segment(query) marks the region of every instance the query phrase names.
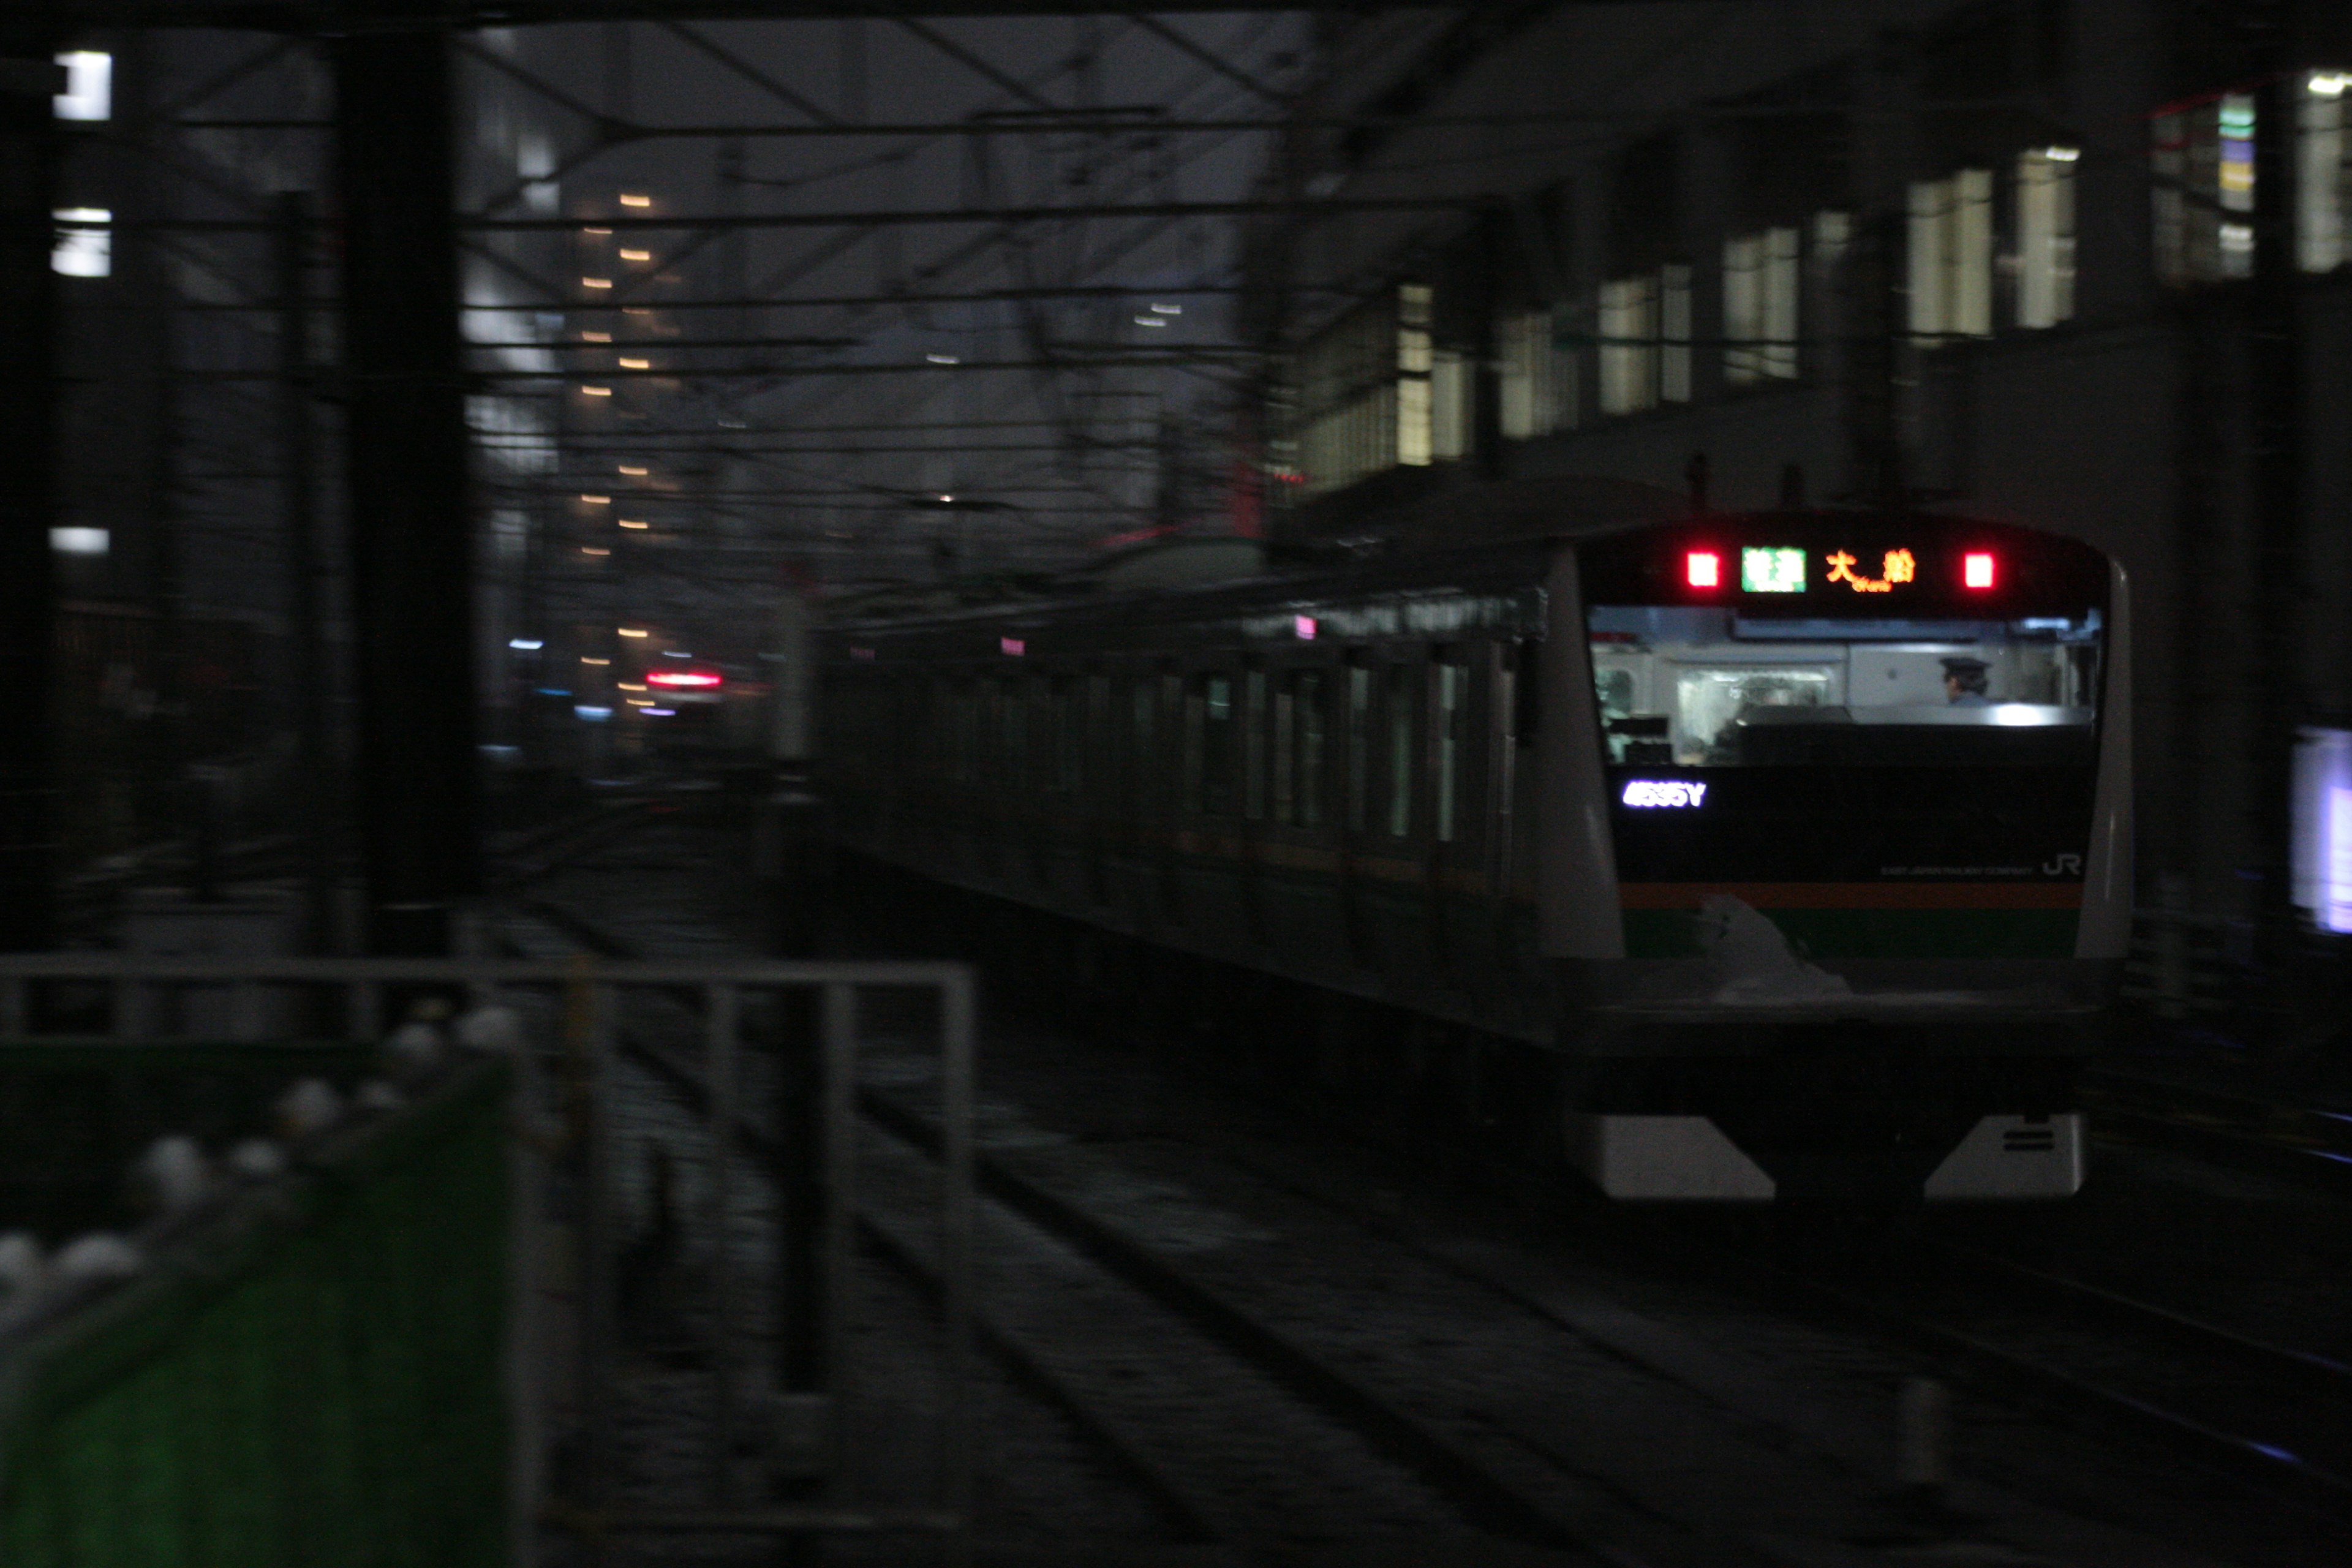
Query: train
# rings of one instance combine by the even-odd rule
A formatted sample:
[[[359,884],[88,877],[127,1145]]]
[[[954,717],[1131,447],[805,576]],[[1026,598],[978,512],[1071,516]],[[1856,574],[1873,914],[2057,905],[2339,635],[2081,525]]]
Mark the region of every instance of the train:
[[[2129,604],[2124,570],[2106,553],[2053,531],[1923,505],[1596,517],[1567,498],[1507,529],[1402,531],[1272,552],[1244,540],[1207,541],[974,603],[940,592],[836,603],[814,638],[822,772],[836,844],[864,865],[1022,915],[1024,948],[1065,983],[1107,991],[1114,1013],[1178,991],[1242,1053],[1288,1061],[1335,1097],[1381,1077],[1386,1092],[1574,1170],[1612,1200],[1894,1205],[2069,1197],[2085,1173],[2078,1075],[2106,1037],[2129,933],[2132,879]]]

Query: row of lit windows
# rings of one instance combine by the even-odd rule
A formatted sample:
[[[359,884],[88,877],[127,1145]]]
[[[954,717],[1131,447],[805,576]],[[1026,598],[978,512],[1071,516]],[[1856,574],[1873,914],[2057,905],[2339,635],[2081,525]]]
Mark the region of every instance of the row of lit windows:
[[[2008,174],[2005,213],[1995,170],[1967,167],[1908,186],[1903,283],[1909,331],[1923,344],[1990,335],[2001,321],[2023,331],[2053,327],[2075,315],[2077,148],[2048,145],[2021,152]],[[1469,363],[1461,354],[1430,347],[1428,289],[1405,285],[1392,317],[1400,367],[1395,390],[1352,382],[1344,403],[1318,405],[1308,384],[1296,459],[1307,495],[1340,487],[1381,468],[1465,456],[1471,446]],[[2250,276],[2253,258],[2255,99],[2230,92],[2152,117],[2156,269],[2167,283],[2185,284]],[[1775,226],[1726,239],[1720,263],[1723,378],[1732,386],[1797,378],[1806,367],[1805,313],[1821,309],[1852,233],[1849,215],[1823,211],[1808,226]],[[1690,400],[1694,384],[1693,268],[1673,264],[1602,282],[1591,302],[1597,413],[1615,416]],[[2352,71],[2307,72],[2297,109],[2295,227],[2298,266],[2317,273],[2352,263]],[[1558,310],[1514,311],[1497,324],[1504,437],[1521,439],[1574,427],[1579,423],[1577,332]],[[1344,358],[1360,370],[1368,316],[1350,320],[1343,354],[1315,344],[1301,358],[1309,366]]]
[[[893,701],[922,704],[930,746],[922,762],[949,782],[1072,796],[1091,786],[1114,794],[1124,788],[1146,814],[1173,803],[1185,815],[1409,837],[1420,830],[1447,843],[1460,836],[1471,706],[1471,666],[1456,655],[1432,660],[1233,673],[933,682],[927,690],[908,683],[878,702],[866,694],[845,705],[844,727],[873,731],[866,761],[883,772],[896,772],[906,759],[881,737],[904,735]],[[1500,665],[1494,670],[1488,712],[1505,726],[1512,720],[1513,671]],[[1502,798],[1507,812],[1511,747],[1505,743]]]

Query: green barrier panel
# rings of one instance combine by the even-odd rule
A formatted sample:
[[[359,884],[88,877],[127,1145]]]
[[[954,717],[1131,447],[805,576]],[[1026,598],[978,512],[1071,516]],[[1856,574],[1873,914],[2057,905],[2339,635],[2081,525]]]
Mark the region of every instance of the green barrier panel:
[[[509,1426],[503,1358],[507,1292],[507,1064],[483,1059],[456,1071],[414,1105],[302,1148],[294,1173],[240,1194],[158,1250],[142,1277],[0,1349],[0,1563],[15,1568],[271,1568],[280,1565],[488,1568],[506,1556]],[[210,1067],[264,1061],[270,1082],[286,1082],[288,1056],[247,1047],[215,1047]],[[0,1047],[0,1083],[11,1068],[17,1047]]]

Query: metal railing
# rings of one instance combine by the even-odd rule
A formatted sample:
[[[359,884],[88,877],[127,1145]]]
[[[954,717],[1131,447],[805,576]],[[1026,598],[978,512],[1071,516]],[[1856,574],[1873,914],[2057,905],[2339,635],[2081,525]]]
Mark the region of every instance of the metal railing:
[[[311,1043],[325,1035],[364,1047],[382,1042],[394,1014],[436,994],[450,1005],[515,1007],[516,1031],[509,1244],[511,1561],[534,1564],[543,1527],[579,1537],[593,1560],[614,1536],[701,1534],[807,1535],[893,1531],[960,1540],[971,1513],[971,1438],[965,1383],[971,1271],[974,982],[965,966],[943,963],[274,959],[228,962],[89,954],[0,956],[0,1039],[66,1034],[93,1050],[171,1037],[160,1026],[189,1012],[172,999],[194,992],[228,1000],[234,1037],[255,1041],[299,1018]],[[943,1294],[934,1481],[927,1504],[873,1506],[852,1495],[855,1370],[845,1350],[855,1314],[856,1095],[860,1053],[859,995],[866,990],[925,991],[936,997],[942,1146],[936,1235]],[[624,1007],[644,1000],[696,1022],[699,1050],[655,1052],[667,1074],[697,1079],[696,1107],[709,1163],[700,1217],[709,1233],[709,1430],[712,1459],[704,1502],[690,1506],[632,1507],[615,1502],[615,1377],[621,1354],[614,1268],[622,1247],[615,1119],[624,1050],[647,1051],[623,1028]],[[795,1299],[816,1312],[820,1375],[814,1386],[762,1391],[751,1387],[740,1278],[726,1223],[754,1139],[776,1160],[804,1159],[814,1178],[814,1281],[799,1281]],[[768,1000],[771,1024],[795,1016],[785,998],[814,995],[814,1029],[771,1028],[773,1053],[807,1052],[815,1148],[790,1146],[787,1128],[763,1131],[744,1102],[747,1005]],[[784,1504],[747,1503],[730,1492],[730,1457],[753,1411],[829,1433],[816,1474]],[[543,1272],[550,1252],[569,1253],[578,1286],[560,1290]],[[569,1236],[550,1200],[566,1184],[578,1195]],[[558,1479],[549,1455],[566,1438],[577,1461]]]

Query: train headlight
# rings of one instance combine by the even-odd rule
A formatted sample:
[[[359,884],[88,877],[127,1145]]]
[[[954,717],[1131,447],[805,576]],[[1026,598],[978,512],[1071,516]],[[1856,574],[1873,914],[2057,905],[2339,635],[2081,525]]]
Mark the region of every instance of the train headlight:
[[[1713,589],[1720,585],[1722,579],[1722,560],[1718,552],[1708,551],[1693,551],[1685,554],[1685,575],[1688,585],[1694,588]]]
[[[1995,586],[1997,567],[1995,555],[1988,552],[1969,552],[1963,555],[1963,585],[1969,590],[1990,590]]]

